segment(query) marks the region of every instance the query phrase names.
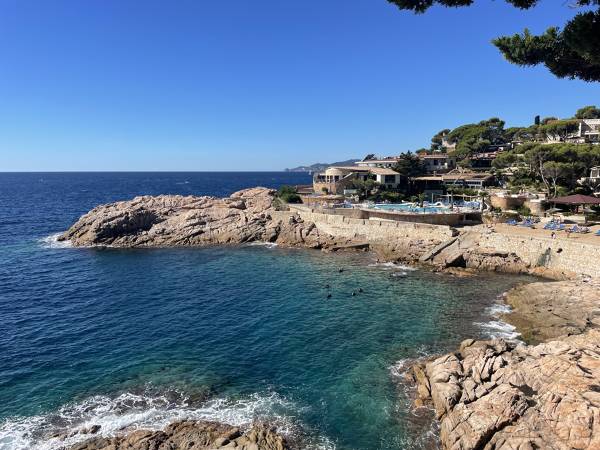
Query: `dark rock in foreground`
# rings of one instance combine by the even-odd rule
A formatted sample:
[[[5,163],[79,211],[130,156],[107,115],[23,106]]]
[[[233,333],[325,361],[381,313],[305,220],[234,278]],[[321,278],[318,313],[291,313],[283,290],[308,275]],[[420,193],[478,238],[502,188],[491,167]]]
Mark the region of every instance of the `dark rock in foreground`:
[[[225,449],[248,450],[285,450],[289,448],[286,443],[284,438],[266,426],[256,426],[245,432],[236,427],[213,422],[191,421],[181,421],[169,425],[162,431],[138,430],[125,435],[107,438],[103,437],[96,437],[82,443],[72,446],[69,450],[194,450]]]

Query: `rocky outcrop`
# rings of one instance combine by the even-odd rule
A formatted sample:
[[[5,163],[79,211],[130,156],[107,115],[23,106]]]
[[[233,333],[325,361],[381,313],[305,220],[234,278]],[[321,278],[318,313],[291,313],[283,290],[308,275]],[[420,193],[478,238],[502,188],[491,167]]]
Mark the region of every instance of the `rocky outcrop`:
[[[459,351],[413,367],[408,374],[418,385],[419,403],[432,403],[440,423],[440,437],[443,448],[461,450],[510,450],[553,449],[560,450],[583,449],[600,449],[600,330],[590,330],[583,334],[533,346],[519,345],[501,340],[483,341],[466,340],[461,346]]]
[[[513,308],[510,313],[504,316],[505,320],[516,326],[525,341],[529,343],[537,343],[563,336],[583,333],[589,329],[600,328],[600,282],[596,280],[576,280],[572,281],[530,283],[515,288],[506,293],[505,301]]]
[[[108,437],[96,437],[71,447],[70,450],[173,450],[177,449],[196,450],[230,449],[243,450],[285,450],[289,448],[284,438],[265,426],[258,425],[245,432],[236,427],[213,422],[193,421],[181,421],[169,425],[162,431],[138,430],[122,436]]]
[[[440,244],[423,255],[418,259],[422,262],[431,264],[439,268],[460,267],[482,271],[493,271],[507,273],[526,273],[530,272],[530,266],[513,253],[499,251],[495,249],[480,246],[479,241],[480,234],[476,232],[463,232],[460,235]]]
[[[226,198],[169,195],[136,197],[132,200],[98,206],[80,218],[59,240],[70,240],[74,246],[155,247],[180,246],[199,246],[215,244],[237,244],[256,241],[275,242],[285,245],[300,245],[313,248],[321,248],[335,241],[331,236],[322,233],[311,223],[306,223],[297,216],[291,216],[286,220],[273,219],[275,197],[273,189],[253,188],[237,192]]]

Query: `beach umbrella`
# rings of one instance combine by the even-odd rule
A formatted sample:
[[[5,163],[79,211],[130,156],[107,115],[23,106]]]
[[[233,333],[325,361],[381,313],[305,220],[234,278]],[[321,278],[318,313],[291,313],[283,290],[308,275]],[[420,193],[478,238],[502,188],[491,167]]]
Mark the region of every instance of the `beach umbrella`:
[[[561,209],[557,208],[551,208],[545,211],[550,214],[554,214],[562,211]]]

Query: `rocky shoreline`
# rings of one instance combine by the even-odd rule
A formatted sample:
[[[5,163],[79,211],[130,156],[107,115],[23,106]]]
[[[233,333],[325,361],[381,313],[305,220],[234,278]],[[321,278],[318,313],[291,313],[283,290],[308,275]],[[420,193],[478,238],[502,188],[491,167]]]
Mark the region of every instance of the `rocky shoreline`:
[[[312,223],[306,223],[295,216],[286,221],[276,220],[271,216],[275,209],[275,191],[264,188],[254,188],[237,192],[226,198],[169,195],[136,197],[132,200],[98,206],[83,216],[66,232],[59,237],[59,241],[69,240],[74,246],[151,247],[201,246],[220,244],[238,244],[254,242],[269,242],[291,246],[299,245],[311,248],[322,248],[346,244],[320,232]]]
[[[331,251],[342,250],[374,250],[382,260],[425,265],[460,276],[480,271],[533,274],[566,281],[534,283],[515,288],[506,294],[506,301],[514,309],[503,319],[517,327],[527,344],[499,340],[483,341],[466,340],[456,352],[415,364],[407,373],[407,378],[416,384],[418,393],[416,406],[433,405],[440,424],[441,446],[446,449],[477,450],[482,449],[600,449],[600,284],[594,279],[574,278],[572,273],[533,267],[515,254],[480,245],[480,232],[469,229],[458,231],[450,240],[408,238],[391,241],[369,241],[360,236],[340,238],[322,231],[314,223],[305,221],[297,214],[280,215],[274,191],[264,188],[253,188],[234,193],[229,198],[168,196],[138,197],[132,200],[99,206],[80,218],[59,240],[68,240],[75,246],[143,247],[200,246],[220,244],[240,244],[259,241]],[[103,449],[104,447],[82,447],[77,450]]]
[[[248,450],[286,450],[290,448],[283,437],[267,426],[263,425],[256,425],[245,431],[241,430],[237,427],[215,422],[195,421],[180,421],[170,424],[162,431],[138,430],[121,436],[107,437],[97,436],[89,439],[82,443],[71,446],[68,450],[138,450],[165,449],[208,450],[225,449]],[[97,433],[100,429],[92,429],[89,434]]]
[[[391,240],[370,240],[362,236],[342,237],[323,232],[315,223],[303,220],[299,214],[292,213],[282,216],[279,212],[274,190],[263,188],[252,188],[237,192],[226,198],[169,195],[137,197],[131,200],[98,206],[83,216],[63,234],[59,236],[58,241],[70,241],[74,247],[113,247],[126,248],[199,246],[266,242],[288,247],[301,247],[328,251],[351,250],[373,250],[381,260],[426,265],[438,270],[462,268],[480,271],[484,270],[511,273],[530,273],[532,268],[513,254],[479,246],[476,233],[456,231],[457,236],[446,242],[434,238],[424,239],[410,238]]]

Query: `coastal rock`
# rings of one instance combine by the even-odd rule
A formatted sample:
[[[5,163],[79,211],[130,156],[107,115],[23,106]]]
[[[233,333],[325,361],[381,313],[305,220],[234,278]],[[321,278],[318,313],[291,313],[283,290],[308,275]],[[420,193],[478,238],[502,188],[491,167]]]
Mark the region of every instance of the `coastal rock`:
[[[519,345],[501,340],[481,341],[465,340],[459,351],[413,367],[410,374],[418,385],[419,404],[426,402],[433,404],[441,425],[440,437],[443,448],[464,450],[571,449],[591,450],[600,448],[600,330],[593,329],[583,334],[533,346]]]
[[[459,236],[453,238],[446,242],[440,244],[420,258],[420,262],[427,262],[441,268],[458,267],[467,268],[479,271],[490,271],[508,273],[526,273],[530,272],[530,267],[515,254],[507,252],[501,252],[494,249],[480,246],[479,241],[479,234],[471,232],[464,232]]]
[[[168,195],[136,197],[132,200],[98,206],[83,216],[68,230],[60,236],[58,240],[69,240],[75,246],[151,247],[200,246],[215,244],[237,244],[260,241],[320,248],[333,241],[331,237],[322,233],[311,223],[306,223],[298,217],[283,220],[274,218],[274,190],[263,188],[253,188],[237,192],[226,198]]]
[[[72,446],[69,450],[167,450],[184,449],[189,450],[230,449],[234,448],[238,450],[285,450],[289,448],[284,438],[276,433],[271,429],[263,425],[258,425],[245,432],[236,427],[213,422],[193,421],[181,421],[170,424],[162,431],[137,430],[123,436],[107,437],[96,437],[82,443]]]
[[[542,282],[526,284],[512,289],[506,295],[506,302],[514,309],[503,318],[515,326],[521,333],[524,340],[529,343],[537,343],[562,336],[579,334],[593,328],[600,328],[600,282],[595,280],[576,281]]]

